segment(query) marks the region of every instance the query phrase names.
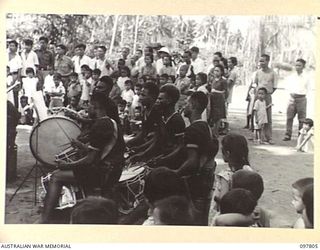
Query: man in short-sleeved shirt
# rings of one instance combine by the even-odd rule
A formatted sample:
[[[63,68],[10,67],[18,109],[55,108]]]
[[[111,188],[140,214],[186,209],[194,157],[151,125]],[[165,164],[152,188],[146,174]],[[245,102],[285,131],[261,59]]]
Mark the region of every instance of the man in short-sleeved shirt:
[[[57,51],[57,55],[55,59],[55,69],[57,72],[57,73],[61,74],[62,77],[66,77],[70,75],[72,73],[73,69],[74,66],[72,61],[71,58],[65,55],[67,48],[63,45],[61,44],[57,46],[56,51]]]
[[[30,68],[34,68],[33,69],[36,74],[39,64],[38,57],[36,53],[33,50],[32,52],[33,41],[29,39],[25,39],[27,40],[24,40],[24,49],[21,53],[22,64],[22,68],[21,75],[24,77],[26,77],[26,69],[30,67]]]
[[[84,44],[78,44],[75,48],[75,53],[76,55],[72,57],[72,59],[74,66],[74,71],[80,75],[81,73],[81,66],[83,65],[87,65],[90,67],[92,63],[91,64],[92,59],[91,58],[84,54],[86,49],[86,45]]]

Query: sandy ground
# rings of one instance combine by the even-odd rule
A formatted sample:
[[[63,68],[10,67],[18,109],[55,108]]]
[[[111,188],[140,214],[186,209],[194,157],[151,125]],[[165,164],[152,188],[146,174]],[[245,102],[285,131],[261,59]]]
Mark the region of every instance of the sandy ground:
[[[294,222],[297,216],[291,203],[292,198],[291,191],[291,184],[299,178],[313,176],[313,167],[314,157],[313,153],[299,153],[294,150],[296,142],[296,136],[289,142],[282,142],[285,128],[285,114],[287,94],[282,90],[278,90],[273,97],[273,139],[276,145],[255,145],[249,140],[250,158],[251,166],[263,177],[265,189],[262,197],[259,202],[260,206],[268,210],[271,216],[271,227],[290,227]],[[29,139],[31,128],[26,126],[19,126],[17,138],[16,142],[18,146],[18,177],[16,181],[7,184],[6,195],[5,223],[12,224],[27,224],[34,223],[39,217],[39,203],[35,205],[34,200],[34,179],[35,171],[33,171],[33,176],[28,179],[13,200],[9,203],[9,199],[35,162],[29,148]],[[230,107],[229,114],[229,121],[231,125],[231,131],[242,134],[248,138],[251,136],[250,131],[241,128],[245,125],[245,110],[246,106],[245,97],[245,93],[246,87],[236,87],[233,94],[239,98],[235,99]],[[308,116],[313,118],[313,98],[309,98]],[[227,166],[223,163],[220,152],[217,158],[218,166],[217,171]],[[40,185],[38,177],[37,191],[39,196]],[[297,135],[297,121],[295,125],[294,135]]]

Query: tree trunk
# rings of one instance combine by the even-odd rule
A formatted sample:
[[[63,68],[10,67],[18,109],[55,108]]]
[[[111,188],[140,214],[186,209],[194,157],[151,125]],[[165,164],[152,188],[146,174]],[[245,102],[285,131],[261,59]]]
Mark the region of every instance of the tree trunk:
[[[109,54],[112,54],[112,52],[115,40],[117,28],[118,21],[119,15],[117,15],[115,16],[115,20],[114,24],[112,37],[109,51]]]
[[[121,29],[120,44],[121,48],[122,47],[124,46],[123,42],[124,34],[125,23],[123,22]]]
[[[136,18],[135,28],[134,39],[133,53],[135,53],[137,45],[138,30],[139,22],[139,15],[137,15]]]

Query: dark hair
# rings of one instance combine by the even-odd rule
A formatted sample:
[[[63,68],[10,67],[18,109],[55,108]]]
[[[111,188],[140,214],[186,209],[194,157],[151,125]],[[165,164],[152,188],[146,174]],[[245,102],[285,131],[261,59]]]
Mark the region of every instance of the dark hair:
[[[127,73],[127,77],[130,77],[130,71],[129,67],[125,66],[124,65],[121,69],[121,70],[125,70]],[[120,61],[120,60],[119,59],[119,61]]]
[[[303,178],[296,181],[292,184],[292,187],[295,189],[297,189],[301,196],[302,196],[308,186],[314,183],[314,179],[310,177],[306,177],[308,178]]]
[[[224,76],[224,66],[220,64],[217,65],[213,67],[216,68],[218,67],[220,70],[222,74],[221,76]]]
[[[169,57],[169,63],[170,61],[169,66],[173,67],[172,66],[172,57],[168,54],[166,54],[163,58],[163,59],[167,57],[168,59]]]
[[[92,74],[99,75],[100,77],[101,73],[101,70],[97,68],[93,70],[92,73]]]
[[[247,141],[245,137],[239,134],[234,133],[230,133],[223,137],[223,138],[221,142],[223,151],[228,151],[230,154],[230,158],[232,162],[236,164],[237,169],[235,170],[243,169],[241,168],[245,165],[249,165],[248,155],[249,151]]]
[[[16,40],[12,40],[7,43],[9,44],[14,44],[17,48],[18,46],[18,42]]]
[[[54,72],[53,78],[55,78],[61,80],[62,77],[61,74],[56,72],[55,74]]]
[[[259,90],[257,91],[262,90],[265,92],[266,95],[268,93],[267,89],[265,87],[261,87],[257,89]]]
[[[306,61],[304,59],[300,58],[295,61],[298,62],[299,62],[303,64],[304,67],[306,65]]]
[[[270,59],[270,56],[267,54],[262,54],[261,57],[264,57],[269,63]]]
[[[98,46],[97,49],[99,49],[99,48],[103,50],[105,53],[107,50],[107,48],[105,46],[101,45],[102,46]]]
[[[144,195],[152,205],[157,201],[170,196],[175,195],[180,195],[185,196],[186,192],[183,180],[172,170],[168,168],[164,167],[160,167],[153,169],[147,174],[145,178]]]
[[[192,54],[190,50],[187,50],[183,52],[186,53],[191,57]]]
[[[312,119],[308,118],[306,118],[301,122],[310,126],[310,128],[313,127],[314,123]]]
[[[222,53],[218,51],[219,52],[215,52],[214,55],[216,55],[220,57],[221,58],[223,58]]]
[[[233,65],[237,65],[238,63],[237,58],[235,57],[230,57],[229,59]]]
[[[138,83],[136,83],[134,87],[137,87],[141,89],[142,88],[142,84]]]
[[[239,213],[245,215],[250,215],[254,210],[257,204],[257,202],[251,192],[245,189],[241,188],[237,188],[231,190],[225,194],[222,198],[220,202],[220,208],[221,214],[235,213]]]
[[[306,189],[303,194],[302,199],[304,205],[306,210],[306,215],[309,221],[313,228],[314,220],[314,185],[312,184],[310,184]]]
[[[107,91],[106,89],[107,94],[108,92],[109,94],[112,89],[114,84],[111,77],[107,76],[103,76],[100,78],[100,82],[102,82],[105,84]]]
[[[165,225],[194,225],[194,216],[192,207],[189,200],[186,197],[182,196],[172,196],[165,198],[156,202],[155,201],[154,209],[157,209],[159,212],[159,218],[162,224]]]
[[[49,41],[47,37],[41,36],[39,39],[39,41],[43,41],[48,44]]]
[[[86,49],[86,45],[81,43],[81,44],[76,45],[75,48],[76,50],[78,48],[82,48],[84,51]]]
[[[126,84],[131,84],[129,85],[133,86],[133,84],[132,80],[127,80],[123,83]]]
[[[70,75],[70,77],[75,76],[73,77],[78,77],[78,73],[74,72],[73,71]]]
[[[189,100],[195,107],[199,113],[202,113],[204,111],[208,104],[208,99],[206,95],[202,92],[201,91],[197,91],[193,93],[192,93]]]
[[[202,72],[198,73],[197,75],[200,79],[202,84],[206,84],[207,82],[207,74],[206,74]]]
[[[67,47],[66,46],[62,44],[59,44],[55,47],[59,48],[58,47],[62,49],[66,52],[67,51]]]
[[[151,53],[152,55],[153,51],[153,48],[150,46],[146,46],[145,49],[147,49],[149,53]]]
[[[33,46],[33,40],[29,39],[26,39],[23,41],[25,45],[32,46]]]
[[[127,101],[121,98],[118,103],[118,105],[121,105],[126,106],[127,105]]]
[[[27,68],[26,69],[26,74],[30,73],[35,74],[35,72],[33,68],[29,67]]]
[[[165,78],[167,80],[169,76],[170,75],[163,73],[165,74],[160,75],[160,77]]]
[[[86,70],[90,69],[90,68],[87,64],[83,64],[83,66],[82,64],[80,68]]]
[[[164,84],[160,89],[160,93],[164,93],[168,96],[172,103],[171,104],[175,105],[179,99],[180,97],[180,92],[178,88],[175,85],[171,84]]]
[[[262,177],[257,173],[256,172],[242,169],[241,169],[237,171],[232,175],[232,189],[238,188],[242,188],[247,190],[251,192],[256,200],[257,201],[258,201],[262,194],[264,190],[264,186]]]
[[[24,101],[23,100],[27,102],[28,102],[28,96],[24,96],[24,95],[20,97],[20,101]]]
[[[142,54],[143,53],[142,49],[138,49],[135,51],[138,51]]]
[[[159,94],[159,88],[155,83],[151,82],[145,82],[147,83],[143,84],[143,88],[148,90],[149,95],[155,100],[156,100]]]
[[[193,47],[189,50],[196,53],[199,53],[199,48],[194,46],[195,47]]]
[[[152,64],[154,60],[154,59],[152,54],[147,54],[149,55],[145,55],[145,57],[150,57],[151,61]]]
[[[118,209],[116,203],[112,200],[100,197],[89,197],[76,204],[72,211],[71,216],[71,223],[74,224],[118,224]]]

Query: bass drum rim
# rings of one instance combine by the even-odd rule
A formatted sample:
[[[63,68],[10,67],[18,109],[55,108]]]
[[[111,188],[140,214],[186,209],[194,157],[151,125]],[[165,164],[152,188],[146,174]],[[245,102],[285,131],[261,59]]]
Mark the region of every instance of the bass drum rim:
[[[45,161],[39,157],[36,153],[36,149],[33,149],[32,142],[32,138],[37,135],[33,135],[37,132],[36,131],[41,124],[48,120],[55,119],[62,119],[70,121],[78,127],[81,132],[81,129],[79,125],[73,120],[69,118],[64,116],[57,115],[55,116],[49,117],[37,123],[37,124],[32,130],[29,139],[29,146],[32,154],[35,158],[36,160],[40,162],[45,166],[52,167],[56,168],[57,165],[56,164],[52,164]],[[39,138],[38,139],[39,141]]]

